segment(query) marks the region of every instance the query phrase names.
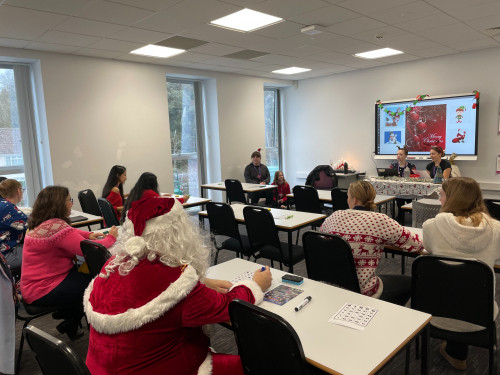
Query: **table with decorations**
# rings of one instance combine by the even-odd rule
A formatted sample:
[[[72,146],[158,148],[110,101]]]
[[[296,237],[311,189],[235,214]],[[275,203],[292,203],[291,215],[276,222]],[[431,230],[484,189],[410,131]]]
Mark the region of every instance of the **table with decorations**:
[[[431,195],[435,192],[439,193],[442,184],[435,184],[429,179],[409,178],[409,179],[393,177],[394,178],[387,179],[373,178],[365,179],[372,184],[377,194],[389,195],[422,197]]]

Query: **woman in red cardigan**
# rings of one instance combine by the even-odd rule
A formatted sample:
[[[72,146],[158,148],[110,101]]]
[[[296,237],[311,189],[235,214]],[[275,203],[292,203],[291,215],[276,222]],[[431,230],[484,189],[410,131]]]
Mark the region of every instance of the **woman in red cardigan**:
[[[124,202],[124,198],[128,196],[128,194],[124,195],[123,192],[123,185],[127,179],[126,170],[124,166],[115,165],[111,169],[107,180],[102,193],[102,198],[106,199],[110,202],[114,209],[117,220],[119,220],[123,209]]]
[[[280,208],[286,208],[287,205],[291,205],[293,204],[287,196],[289,193],[291,195],[290,186],[285,179],[283,172],[279,170],[275,172],[274,179],[271,185],[277,185],[278,187],[274,193],[274,203]]]
[[[64,307],[52,316],[56,319],[66,319],[56,327],[60,333],[66,333],[73,340],[83,336],[83,332],[78,330],[78,326],[83,315],[83,294],[91,279],[90,275],[78,272],[73,261],[76,254],[81,256],[80,243],[86,238],[108,247],[114,244],[118,234],[118,229],[112,226],[108,236],[84,231],[71,227],[68,217],[71,212],[73,201],[66,187],[56,186],[48,186],[40,192],[34,204],[32,213],[28,221],[28,232],[24,241],[21,283],[21,290],[23,298],[27,303],[37,306],[45,306]],[[97,237],[105,237],[99,241]]]

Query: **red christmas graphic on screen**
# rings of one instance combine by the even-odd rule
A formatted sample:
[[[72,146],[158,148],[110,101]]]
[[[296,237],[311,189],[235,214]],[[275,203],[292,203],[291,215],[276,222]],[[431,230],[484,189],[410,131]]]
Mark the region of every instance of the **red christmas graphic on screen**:
[[[465,129],[462,134],[461,131],[461,129],[458,129],[457,136],[456,138],[452,139],[452,142],[455,143],[465,143],[464,138],[465,140],[466,133]]]
[[[462,123],[463,115],[464,111],[466,110],[465,106],[460,106],[460,107],[456,109],[456,115],[457,123]]]
[[[406,118],[406,129],[405,138],[408,151],[421,152],[430,151],[431,146],[439,146],[445,149],[446,129],[446,104],[441,105],[419,106],[414,106],[410,113]]]

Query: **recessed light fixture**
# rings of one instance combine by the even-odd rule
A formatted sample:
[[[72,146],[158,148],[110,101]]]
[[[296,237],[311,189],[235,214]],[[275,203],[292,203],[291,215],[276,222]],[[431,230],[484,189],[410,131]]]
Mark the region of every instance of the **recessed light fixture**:
[[[384,49],[380,49],[356,54],[354,56],[363,58],[368,59],[373,59],[385,57],[404,53],[404,52],[397,50],[389,48],[382,48]]]
[[[155,45],[148,45],[130,52],[132,54],[162,58],[166,58],[183,53],[186,50],[174,48]]]
[[[296,67],[291,67],[289,68],[288,68],[272,71],[272,73],[285,74],[289,75],[292,74],[296,74],[312,70],[310,69],[308,69]]]
[[[244,32],[249,32],[283,21],[282,18],[277,17],[245,8],[245,9],[239,11],[211,22],[213,25],[231,29]]]

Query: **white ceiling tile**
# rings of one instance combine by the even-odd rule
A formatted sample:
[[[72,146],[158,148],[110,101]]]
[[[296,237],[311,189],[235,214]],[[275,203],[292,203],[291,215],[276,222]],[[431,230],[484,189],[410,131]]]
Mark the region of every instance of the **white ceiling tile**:
[[[234,72],[238,72],[242,69],[231,67],[229,67],[216,65],[210,68],[210,70],[222,72],[226,72],[230,73]]]
[[[237,72],[237,74],[253,76],[260,77],[266,74],[260,71],[248,70],[241,70]]]
[[[123,29],[118,32],[111,35],[107,38],[113,39],[132,42],[148,44],[153,44],[173,36],[173,34],[162,33],[154,31],[136,28],[130,27]]]
[[[313,46],[305,46],[301,47],[289,49],[282,53],[281,54],[289,56],[300,57],[306,57],[322,53],[329,52],[328,50],[322,48],[318,48]]]
[[[341,37],[339,35],[327,32],[322,32],[321,34],[317,34],[312,36],[304,34],[301,34],[291,37],[282,40],[292,44],[296,47],[299,47],[309,45],[319,46],[317,45],[321,43],[334,39]]]
[[[435,41],[439,43],[448,45],[449,44],[478,40],[487,38],[485,35],[462,23],[459,23],[436,28],[428,30],[422,30],[415,33],[417,34],[431,40]]]
[[[28,40],[35,40],[48,30],[51,29],[69,17],[63,15],[15,7],[4,5],[0,6],[0,37],[9,38]]]
[[[268,64],[270,65],[265,65],[253,68],[252,70],[255,70],[269,73],[275,70],[278,70],[286,68],[291,66],[280,65],[274,64]]]
[[[186,67],[192,64],[191,62],[176,60],[172,58],[162,59],[164,58],[155,58],[149,62],[152,64],[163,65]]]
[[[241,7],[250,8],[256,4],[264,2],[266,0],[224,0],[224,2],[239,6]]]
[[[391,26],[384,26],[386,27],[379,28],[350,35],[349,37],[360,40],[370,43],[377,43],[378,41],[374,36],[382,36],[384,40],[387,38],[391,38],[403,35],[408,34],[407,32],[398,28]]]
[[[116,3],[112,3],[107,1],[96,1],[77,14],[78,17],[128,26],[146,18],[154,14],[154,12],[147,10],[128,6]]]
[[[90,48],[97,49],[127,53],[144,46],[143,44],[136,43],[116,40],[108,39],[103,39],[89,46]]]
[[[410,54],[404,53],[405,54],[401,54],[387,57],[378,59],[376,59],[390,64],[394,63],[399,63],[403,62],[416,60],[421,59],[421,57]]]
[[[404,47],[403,50],[405,52],[417,51],[418,50],[433,48],[443,46],[433,41],[426,40],[421,42],[411,43]]]
[[[216,58],[212,58],[207,60],[203,60],[204,65],[205,64],[223,66],[232,66],[236,64],[241,62],[241,60],[229,58],[222,57],[218,57]]]
[[[336,38],[316,45],[318,47],[327,49],[335,51],[345,48],[358,45],[362,43],[360,40],[341,36]]]
[[[325,62],[313,62],[311,63],[307,63],[305,64],[301,63],[300,66],[301,67],[310,69],[315,70],[327,68],[332,66],[333,65]]]
[[[489,28],[499,27],[500,25],[500,15],[496,14],[498,15],[494,15],[473,20],[464,22],[466,23],[466,24],[479,31],[483,31]]]
[[[196,48],[189,50],[192,52],[205,54],[217,56],[224,56],[233,53],[238,52],[244,50],[241,48],[215,43],[209,43]]]
[[[70,54],[80,49],[80,47],[67,46],[55,44],[37,42],[33,42],[26,46],[25,49],[36,50],[47,51],[51,52],[64,53]]]
[[[24,8],[68,15],[73,15],[84,7],[92,2],[94,0],[8,0],[3,4]]]
[[[358,61],[350,62],[346,64],[347,66],[359,68],[366,68],[387,65],[387,63],[383,61],[380,61],[380,59],[365,59],[359,58]]]
[[[329,62],[333,60],[346,57],[346,55],[341,53],[330,51],[322,53],[313,55],[309,57],[312,60],[325,62]]]
[[[458,23],[459,21],[452,17],[444,13],[437,14],[409,21],[404,21],[400,23],[395,24],[394,26],[407,31],[412,32],[416,32],[425,29],[431,29],[436,27],[445,26],[451,24]]]
[[[489,3],[481,4],[473,4],[473,6],[456,10],[451,11],[447,12],[452,16],[462,21],[468,21],[489,16],[500,14],[500,1],[494,1]]]
[[[340,65],[330,64],[330,67],[328,67],[320,69],[315,69],[316,73],[326,74],[327,73],[335,73],[353,70],[352,67],[348,67]]]
[[[460,52],[456,50],[445,46],[439,46],[441,47],[437,47],[426,49],[411,52],[413,53],[411,54],[425,58],[433,57],[438,56],[456,53]]]
[[[87,48],[83,48],[73,53],[76,55],[90,56],[93,57],[104,58],[113,59],[123,54],[122,52],[118,52],[95,49]]]
[[[327,31],[345,36],[347,36],[358,33],[375,29],[386,26],[386,24],[382,22],[366,17],[362,16],[343,22],[337,23],[326,28]]]
[[[413,2],[418,0],[345,0],[336,4],[342,7],[346,8],[364,15],[368,15],[379,11],[392,9],[392,8]]]
[[[277,24],[262,28],[257,30],[252,33],[256,34],[261,35],[276,39],[282,39],[290,37],[301,33],[301,28],[303,28],[303,25],[294,22],[288,21],[284,21]]]
[[[200,63],[194,63],[187,66],[191,69],[195,69],[204,70],[214,71],[217,67],[217,66]]]
[[[387,47],[395,49],[404,50],[407,46],[416,43],[424,42],[428,41],[424,38],[414,34],[407,34],[399,36],[392,38],[384,38],[379,41],[375,41],[375,43],[383,47]]]
[[[446,12],[458,9],[469,7],[471,6],[471,2],[473,1],[474,4],[477,5],[490,2],[495,1],[495,0],[426,0],[426,2]]]
[[[68,32],[79,34],[95,36],[102,37],[106,37],[115,33],[125,28],[124,26],[108,23],[80,18],[75,17],[71,17],[56,27],[55,30],[63,31]]]
[[[270,54],[270,55],[263,56],[258,58],[252,59],[252,61],[261,62],[270,64],[274,64],[292,66],[297,66],[298,64],[299,59],[294,57]]]
[[[360,58],[349,55],[343,55],[343,57],[340,57],[332,60],[331,62],[336,65],[347,65],[349,64],[358,62]]]
[[[478,40],[475,41],[463,42],[455,44],[450,44],[449,47],[461,51],[466,51],[487,48],[496,47],[500,46],[500,44],[495,40],[491,38],[490,38]]]
[[[22,40],[5,38],[0,38],[0,47],[20,48],[23,48],[27,46],[27,45],[31,43],[31,41]]]
[[[182,32],[193,28],[205,23],[195,19],[183,18],[177,17],[172,15],[166,11],[163,11],[133,25],[134,27],[144,29],[173,34],[177,34]]]
[[[236,68],[244,69],[249,70],[262,66],[267,65],[267,63],[263,63],[255,61],[240,61],[240,62],[234,65],[232,65]]]
[[[359,14],[335,5],[330,5],[330,6],[318,9],[314,11],[302,14],[296,17],[292,18],[292,21],[300,23],[306,25],[318,24],[326,27],[338,23],[354,19],[359,17]]]
[[[184,53],[177,55],[175,55],[175,60],[178,60],[192,62],[200,62],[206,60],[212,59],[215,57],[214,56],[197,53],[191,52],[184,52]]]
[[[354,54],[366,52],[376,50],[382,48],[379,46],[374,44],[368,43],[364,43],[357,45],[340,49],[337,50],[338,52],[349,55],[354,55]]]
[[[290,42],[285,39],[286,40],[274,40],[270,42],[262,44],[259,45],[255,47],[256,50],[271,53],[287,54],[284,52],[286,52],[293,49],[297,47],[296,43],[292,42]]]
[[[325,1],[319,0],[267,0],[251,7],[251,9],[286,19],[331,5]]]
[[[147,63],[153,60],[153,58],[152,57],[136,55],[132,54],[124,54],[115,58],[115,60],[119,60],[135,62]]]
[[[107,0],[109,1],[122,4],[153,11],[158,12],[166,9],[184,0]]]
[[[441,13],[441,11],[430,5],[422,1],[414,2],[382,11],[370,14],[370,17],[386,23],[392,25],[399,23],[416,19],[428,16],[435,14]]]
[[[38,42],[43,42],[57,44],[73,46],[85,47],[96,42],[102,38],[97,37],[77,34],[69,33],[58,31],[51,30],[43,35],[43,36],[37,39]]]

